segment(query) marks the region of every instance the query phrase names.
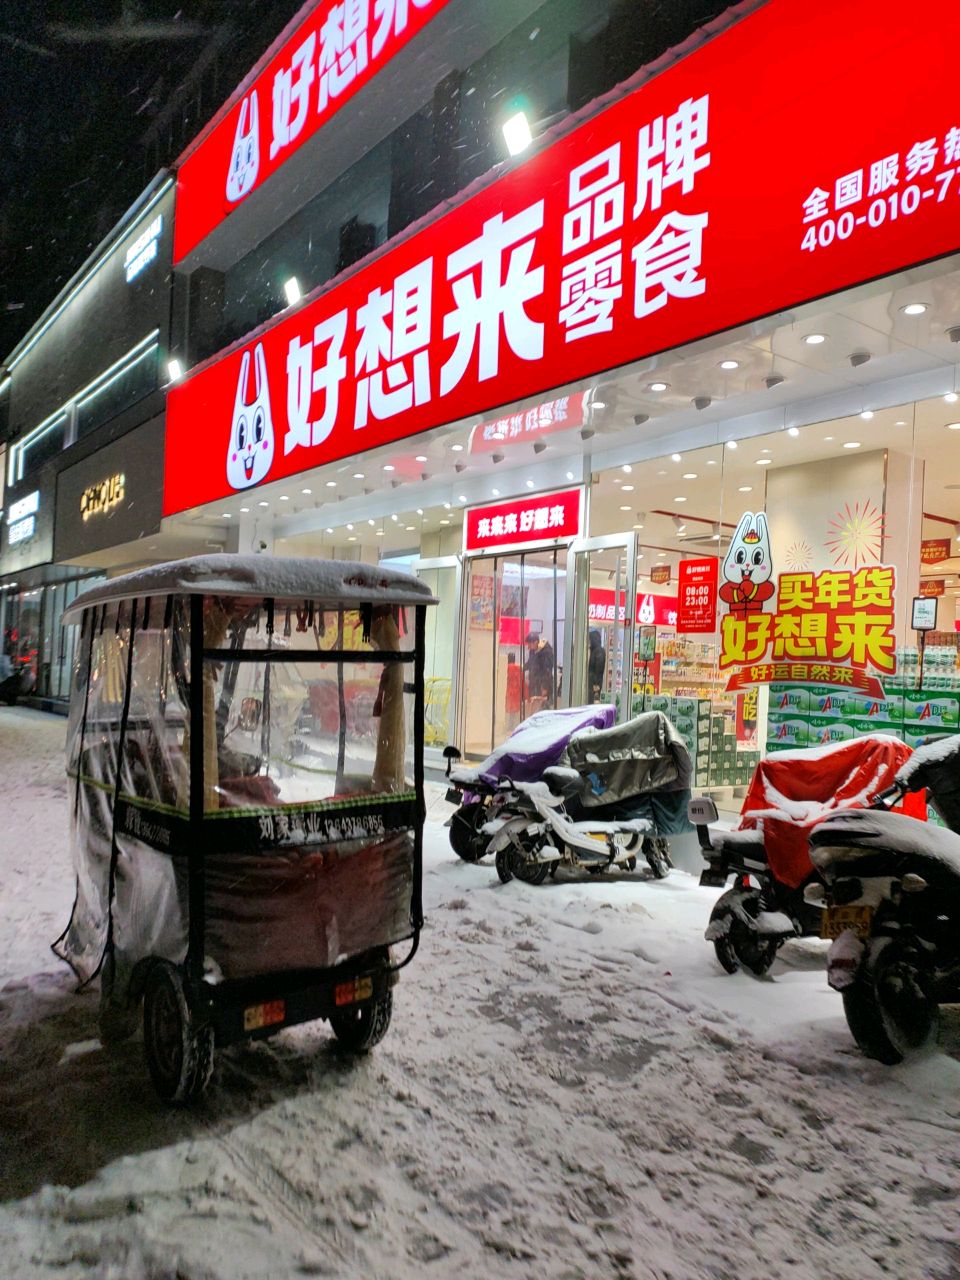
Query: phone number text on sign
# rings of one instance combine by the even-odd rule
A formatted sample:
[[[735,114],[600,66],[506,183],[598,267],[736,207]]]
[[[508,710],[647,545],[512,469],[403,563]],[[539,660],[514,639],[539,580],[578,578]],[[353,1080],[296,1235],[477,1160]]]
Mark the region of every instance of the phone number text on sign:
[[[801,250],[812,252],[849,238],[857,227],[878,228],[884,224],[916,213],[926,199],[942,204],[951,189],[960,157],[960,127],[950,127],[941,143],[936,136],[917,142],[902,155],[895,152],[837,178],[829,191],[817,185],[802,204],[803,222],[807,228],[801,240]]]

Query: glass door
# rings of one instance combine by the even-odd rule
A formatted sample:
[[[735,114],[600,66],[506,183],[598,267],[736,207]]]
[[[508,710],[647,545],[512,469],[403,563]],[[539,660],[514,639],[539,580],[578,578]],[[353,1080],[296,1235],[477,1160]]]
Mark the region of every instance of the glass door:
[[[617,709],[618,722],[631,717],[633,700],[635,637],[634,628],[637,596],[635,535],[629,533],[583,540],[571,546],[572,572],[568,576],[567,612],[573,621],[567,632],[566,665],[570,672],[570,705],[612,703]]]
[[[427,584],[440,603],[427,610],[425,642],[425,710],[424,743],[427,749],[441,749],[453,740],[456,705],[456,664],[460,575],[460,560],[457,555],[413,561],[411,568],[418,578]]]

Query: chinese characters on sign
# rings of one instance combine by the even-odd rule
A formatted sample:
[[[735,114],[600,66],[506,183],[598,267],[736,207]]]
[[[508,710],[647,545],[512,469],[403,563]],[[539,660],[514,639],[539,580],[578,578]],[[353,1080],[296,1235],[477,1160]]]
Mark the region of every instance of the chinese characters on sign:
[[[621,591],[619,609],[615,602],[615,590],[590,587],[588,600],[588,618],[591,623],[611,623],[616,621],[620,624],[638,622],[642,625],[654,625],[658,627],[675,627],[677,622],[678,597],[650,593],[637,595],[636,611],[630,618],[626,618],[625,593]]]
[[[942,539],[925,539],[921,541],[921,550],[920,561],[923,566],[937,564],[950,557],[951,551],[950,538]]]
[[[938,597],[945,595],[945,579],[939,579],[927,578],[920,581],[919,594],[925,597]]]
[[[671,579],[671,567],[665,564],[653,566],[650,573],[650,579],[653,584],[662,585],[669,583]]]
[[[896,670],[894,626],[895,568],[881,565],[852,570],[830,570],[780,574],[773,611],[729,612],[721,620],[720,669],[740,668],[727,683],[730,690],[749,684],[786,680],[876,689],[879,675],[892,676]]]
[[[470,509],[466,513],[464,525],[465,551],[480,551],[514,543],[543,542],[561,538],[568,539],[578,536],[580,529],[581,492],[578,488],[560,492]]]
[[[299,145],[303,144],[442,9],[447,0],[325,0],[310,11],[243,95],[213,127],[179,167],[173,262],[179,263],[256,187],[266,181]]]
[[[681,560],[679,564],[678,606],[677,634],[713,633],[716,628],[716,611],[718,576],[718,561],[713,557],[699,560]]]
[[[84,523],[94,515],[106,514],[125,499],[125,475],[118,473],[85,489],[80,497],[80,510]]]
[[[581,426],[584,421],[584,395],[580,393],[549,400],[523,412],[480,423],[472,430],[469,447],[471,453],[491,452],[505,444],[530,441],[551,432]]]

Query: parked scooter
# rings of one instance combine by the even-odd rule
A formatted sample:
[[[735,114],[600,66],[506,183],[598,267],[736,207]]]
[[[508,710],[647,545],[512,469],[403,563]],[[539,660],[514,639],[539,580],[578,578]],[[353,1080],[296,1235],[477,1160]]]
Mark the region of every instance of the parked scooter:
[[[545,768],[541,779],[530,783],[503,779],[500,794],[505,797],[498,815],[481,828],[489,840],[488,851],[495,854],[498,875],[504,883],[515,877],[537,885],[561,865],[598,875],[609,868],[636,869],[638,854],[642,854],[655,878],[664,878],[672,867],[667,834],[688,829],[685,816],[691,770],[689,755],[674,727],[662,713],[650,712],[607,730],[584,730],[572,736],[560,765]]]
[[[867,804],[875,786],[889,783],[910,755],[910,748],[886,735],[869,735],[853,741],[777,754],[759,763],[743,804],[740,830],[708,829],[718,818],[716,806],[707,796],[691,799],[687,814],[697,830],[701,851],[708,864],[699,879],[702,886],[723,887],[733,875],[733,884],[716,902],[704,937],[713,943],[718,962],[730,974],[742,968],[760,977],[768,971],[785,941],[800,936],[820,936],[821,912],[808,897],[812,887],[823,887],[808,850],[809,832],[829,813]]]
[[[614,723],[615,709],[611,704],[542,710],[524,720],[504,742],[476,767],[452,769],[452,765],[462,757],[460,751],[451,744],[442,753],[447,762],[446,776],[450,782],[445,799],[460,806],[448,821],[450,846],[466,862],[478,862],[486,853],[490,838],[481,830],[496,814],[508,798],[501,785],[501,779],[529,782],[539,780],[544,770],[559,762],[574,733],[589,728],[608,728]]]
[[[940,1004],[960,1001],[960,736],[953,736],[918,748],[887,789],[877,793],[869,809],[839,815],[821,824],[811,836],[811,855],[827,885],[824,893],[807,895],[823,907],[822,935],[834,939],[828,957],[828,982],[842,994],[847,1023],[861,1051],[883,1063],[895,1064],[934,1041]],[[925,792],[949,830],[890,810],[904,798]]]

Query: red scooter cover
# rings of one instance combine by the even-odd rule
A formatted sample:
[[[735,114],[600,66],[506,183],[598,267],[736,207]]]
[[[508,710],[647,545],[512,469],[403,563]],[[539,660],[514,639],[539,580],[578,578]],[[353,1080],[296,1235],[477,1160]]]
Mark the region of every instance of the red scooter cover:
[[[817,823],[841,810],[866,806],[873,795],[893,784],[896,773],[912,753],[911,748],[890,736],[870,735],[844,742],[774,754],[758,764],[741,810],[740,830],[755,829],[762,818],[765,847],[772,873],[783,883],[792,889],[804,883],[813,869],[808,850],[808,833]],[[925,793],[909,793],[895,810],[921,820],[926,820]]]

